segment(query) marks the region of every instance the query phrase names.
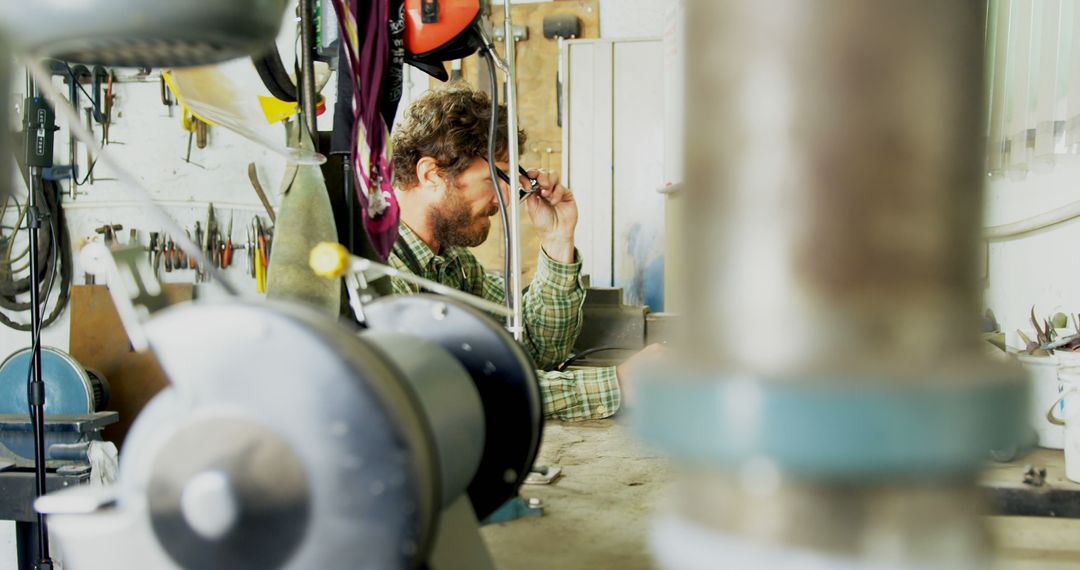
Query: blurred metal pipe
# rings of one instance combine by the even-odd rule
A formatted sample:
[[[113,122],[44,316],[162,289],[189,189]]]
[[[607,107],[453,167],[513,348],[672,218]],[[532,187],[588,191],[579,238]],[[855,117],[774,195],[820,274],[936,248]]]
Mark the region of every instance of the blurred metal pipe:
[[[298,10],[299,8],[301,55],[301,75],[299,79],[301,90],[301,100],[304,124],[315,146],[315,150],[318,151],[317,104],[318,95],[315,84],[314,58],[315,52],[315,30],[314,13],[311,0],[300,0]]]
[[[524,339],[524,327],[523,318],[521,241],[520,218],[520,205],[513,190],[517,186],[515,177],[512,185],[508,202],[508,230],[510,238],[509,251],[505,253],[509,257],[511,274],[506,277],[507,293],[512,299],[512,311],[510,331],[516,340],[520,341]],[[508,118],[508,136],[509,172],[514,173],[518,172],[520,161],[518,107],[516,61],[516,40],[513,33],[513,22],[511,12],[511,2],[505,2],[503,23],[504,29],[504,47],[506,71],[506,102]]]
[[[687,243],[708,244],[710,254],[688,269],[687,314],[691,352],[710,374],[747,379],[752,383],[840,384],[923,385],[934,375],[958,383],[981,376],[975,331],[980,305],[976,261],[981,210],[983,3],[957,0],[827,0],[809,3],[801,0],[687,0],[688,43],[687,82]],[[968,475],[929,474],[920,480],[808,479],[779,471],[766,458],[738,469],[705,471],[684,483],[678,514],[725,537],[856,561],[889,561],[903,567],[945,563],[950,568],[978,567],[986,552],[978,499]]]
[[[971,350],[976,341],[970,333],[981,305],[976,284],[978,229],[981,215],[982,3],[958,0],[897,2],[845,0],[806,3],[799,0],[734,1],[689,0],[688,116],[693,117],[687,137],[688,196],[692,242],[715,244],[715,255],[694,269],[688,282],[702,285],[691,293],[696,325],[710,333],[699,336],[701,353],[734,368],[788,375],[853,371],[860,364],[899,371],[926,368]]]
[[[0,109],[10,109],[9,104],[10,99],[11,57],[0,57]],[[12,180],[9,170],[9,160],[0,160],[0,180],[8,181]],[[9,137],[0,137],[0,156],[9,158]],[[6,203],[11,193],[11,184],[5,184],[0,187],[0,202]],[[9,132],[13,130],[10,124],[10,113],[7,113],[0,124],[0,128],[4,132]],[[0,32],[0,53],[11,54],[5,36]]]

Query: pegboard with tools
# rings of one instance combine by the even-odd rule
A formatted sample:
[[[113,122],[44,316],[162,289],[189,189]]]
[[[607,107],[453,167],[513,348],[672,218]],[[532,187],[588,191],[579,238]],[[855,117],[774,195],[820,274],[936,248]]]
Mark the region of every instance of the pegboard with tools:
[[[196,220],[192,227],[185,229],[186,237],[199,245],[202,252],[215,268],[225,270],[232,268],[240,254],[245,258],[244,272],[254,280],[256,292],[266,293],[266,281],[273,239],[273,226],[260,215],[251,216],[242,226],[243,241],[234,238],[239,232],[235,232],[236,212],[229,212],[227,223],[210,203],[205,220]],[[170,274],[190,271],[193,283],[206,283],[209,279],[207,268],[199,264],[196,259],[181,248],[173,236],[164,231],[142,231],[130,228],[128,241],[122,245],[118,237],[124,229],[122,224],[108,224],[94,229],[107,246],[135,245],[146,250],[150,264],[159,280]],[[94,277],[88,274],[85,278],[87,284],[94,284]]]

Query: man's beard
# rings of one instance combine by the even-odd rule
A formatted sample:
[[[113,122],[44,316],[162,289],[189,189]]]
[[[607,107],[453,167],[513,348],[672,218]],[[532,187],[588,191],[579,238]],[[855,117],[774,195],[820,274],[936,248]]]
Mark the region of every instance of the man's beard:
[[[497,211],[488,213],[482,218],[474,217],[468,206],[455,191],[449,190],[442,201],[430,210],[429,214],[434,240],[441,248],[452,247],[475,247],[485,242],[490,230],[490,223],[487,219]]]

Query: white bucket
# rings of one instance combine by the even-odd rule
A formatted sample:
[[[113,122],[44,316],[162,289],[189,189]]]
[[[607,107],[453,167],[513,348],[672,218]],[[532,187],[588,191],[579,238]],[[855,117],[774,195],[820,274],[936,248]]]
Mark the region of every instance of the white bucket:
[[[1028,373],[1029,390],[1030,394],[1029,407],[1029,422],[1038,434],[1038,445],[1045,448],[1056,449],[1064,449],[1065,428],[1050,422],[1047,418],[1046,412],[1051,403],[1056,403],[1060,397],[1058,374],[1058,363],[1055,358],[1047,356],[1040,356],[1018,355],[1018,359]]]
[[[1067,478],[1075,482],[1080,482],[1080,369],[1074,367],[1062,371],[1060,375],[1062,390],[1059,400],[1055,400],[1046,413],[1047,421],[1065,429],[1064,444],[1065,469]]]
[[[1055,350],[1053,357],[1058,363],[1059,369],[1080,367],[1080,352],[1065,351],[1059,350]]]

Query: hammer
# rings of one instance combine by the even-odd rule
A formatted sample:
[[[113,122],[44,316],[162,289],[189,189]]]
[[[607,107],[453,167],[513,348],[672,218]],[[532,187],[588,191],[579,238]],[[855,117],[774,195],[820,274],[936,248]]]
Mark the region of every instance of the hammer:
[[[123,230],[123,226],[119,224],[107,224],[95,229],[95,233],[103,235],[106,246],[112,247],[115,244],[116,240],[115,236],[117,231]]]

